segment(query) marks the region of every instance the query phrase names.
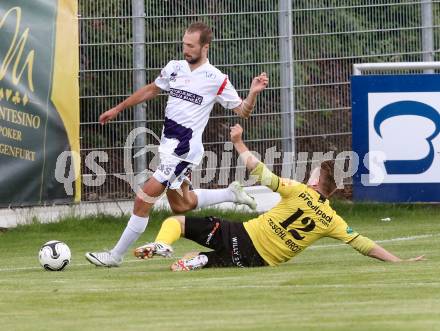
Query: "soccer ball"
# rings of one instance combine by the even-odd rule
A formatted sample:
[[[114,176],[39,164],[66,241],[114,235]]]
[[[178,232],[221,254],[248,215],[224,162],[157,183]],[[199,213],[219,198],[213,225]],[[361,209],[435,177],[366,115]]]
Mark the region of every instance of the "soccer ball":
[[[40,248],[39,255],[39,261],[41,265],[45,270],[52,271],[60,271],[64,269],[70,262],[71,258],[71,253],[69,248],[64,242],[53,240],[46,243]]]

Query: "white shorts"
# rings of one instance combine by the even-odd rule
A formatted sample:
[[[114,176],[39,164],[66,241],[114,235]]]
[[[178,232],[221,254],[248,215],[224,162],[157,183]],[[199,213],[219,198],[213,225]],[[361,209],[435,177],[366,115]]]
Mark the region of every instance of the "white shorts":
[[[174,190],[179,189],[184,181],[188,182],[191,186],[191,174],[192,170],[196,165],[179,159],[169,155],[160,154],[160,163],[157,168],[153,175],[153,177],[166,187]]]

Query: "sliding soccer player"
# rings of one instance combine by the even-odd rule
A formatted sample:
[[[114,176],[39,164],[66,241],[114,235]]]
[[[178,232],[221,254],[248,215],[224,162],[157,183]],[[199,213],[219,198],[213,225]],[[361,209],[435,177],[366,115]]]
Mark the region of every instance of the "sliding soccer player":
[[[334,176],[334,161],[325,161],[313,171],[306,185],[290,179],[280,178],[274,174],[250,152],[242,139],[242,129],[240,125],[236,125],[231,128],[231,140],[252,175],[257,177],[259,181],[281,196],[281,201],[272,209],[256,218],[243,223],[231,222],[214,217],[201,218],[180,216],[174,216],[165,220],[154,242],[137,248],[134,255],[140,258],[150,258],[156,255],[171,256],[173,250],[171,245],[182,236],[212,250],[211,251],[191,253],[171,265],[171,270],[176,271],[185,271],[209,267],[242,267],[275,266],[289,260],[323,237],[330,237],[344,242],[364,255],[384,261],[399,262],[403,260],[392,254],[368,238],[353,231],[331,206],[328,199],[336,189],[336,182]],[[423,255],[409,260],[414,261],[423,260]]]

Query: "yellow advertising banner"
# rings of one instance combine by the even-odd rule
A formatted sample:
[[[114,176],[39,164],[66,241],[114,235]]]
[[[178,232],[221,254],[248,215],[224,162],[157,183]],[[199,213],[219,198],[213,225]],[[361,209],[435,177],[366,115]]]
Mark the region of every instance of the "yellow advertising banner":
[[[0,196],[0,206],[16,206],[64,203],[80,200],[79,121],[79,88],[78,83],[79,57],[77,7],[77,0],[43,0],[37,1],[15,0],[1,0],[0,5]],[[62,184],[56,180],[57,160],[68,153],[68,162],[73,163],[74,175],[76,179],[73,192],[67,192]]]

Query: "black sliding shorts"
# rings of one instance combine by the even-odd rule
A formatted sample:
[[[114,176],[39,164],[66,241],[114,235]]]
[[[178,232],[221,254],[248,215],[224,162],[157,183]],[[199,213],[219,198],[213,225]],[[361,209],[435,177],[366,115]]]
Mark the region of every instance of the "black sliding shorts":
[[[208,256],[208,264],[204,267],[251,267],[264,266],[268,265],[261,257],[256,250],[251,240],[242,223],[223,220],[213,217],[200,218],[194,217],[185,217],[185,238],[192,240],[207,248],[213,249],[213,251],[199,253]]]

